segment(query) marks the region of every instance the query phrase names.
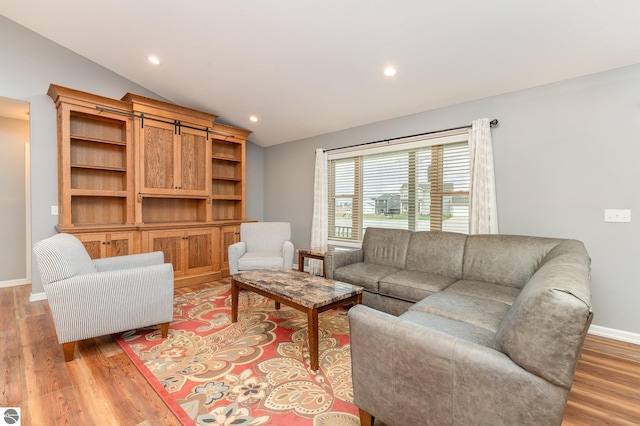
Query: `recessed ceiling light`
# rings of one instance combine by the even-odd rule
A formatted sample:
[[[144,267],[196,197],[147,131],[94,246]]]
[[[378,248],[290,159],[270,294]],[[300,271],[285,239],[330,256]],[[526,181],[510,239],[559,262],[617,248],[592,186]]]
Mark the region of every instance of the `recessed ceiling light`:
[[[160,64],[160,60],[157,57],[153,56],[148,56],[148,61],[155,65],[159,65]]]
[[[250,121],[254,122],[258,122],[258,117],[254,115],[253,115],[249,117]]]
[[[396,74],[396,70],[394,67],[388,66],[390,67],[385,68],[384,73],[386,76],[391,77],[395,75]]]

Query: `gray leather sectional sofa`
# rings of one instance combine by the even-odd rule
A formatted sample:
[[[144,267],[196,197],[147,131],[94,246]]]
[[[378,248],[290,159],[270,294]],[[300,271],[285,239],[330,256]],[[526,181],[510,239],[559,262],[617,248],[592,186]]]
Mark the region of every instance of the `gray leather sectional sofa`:
[[[362,424],[369,424],[377,417],[388,425],[552,425],[561,423],[568,395],[583,342],[592,319],[590,280],[590,259],[582,243],[576,240],[506,235],[467,235],[444,232],[413,232],[402,230],[367,228],[361,249],[353,251],[334,251],[326,254],[327,277],[365,287],[363,303],[349,310],[351,339],[352,369],[355,404],[359,407]]]

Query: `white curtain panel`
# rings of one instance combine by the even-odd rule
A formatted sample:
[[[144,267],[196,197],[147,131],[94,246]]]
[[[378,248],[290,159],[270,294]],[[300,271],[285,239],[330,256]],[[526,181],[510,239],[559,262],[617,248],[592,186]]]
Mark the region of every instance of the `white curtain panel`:
[[[470,197],[469,234],[498,234],[497,208],[494,166],[492,146],[490,124],[487,118],[473,120],[469,140],[471,179]]]
[[[311,237],[311,247],[316,248],[326,246],[328,237],[328,181],[327,173],[328,163],[326,152],[322,149],[316,149],[315,175],[314,186],[314,202]],[[322,272],[322,261],[313,259],[309,260],[310,273],[314,275],[320,275]]]

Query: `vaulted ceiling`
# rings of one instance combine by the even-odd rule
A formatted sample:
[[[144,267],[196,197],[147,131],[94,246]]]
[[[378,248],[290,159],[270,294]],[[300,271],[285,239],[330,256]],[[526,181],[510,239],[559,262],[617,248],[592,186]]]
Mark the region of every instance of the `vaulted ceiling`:
[[[351,0],[298,1],[290,0],[59,0],[0,0],[0,14],[176,103],[218,114],[223,122],[254,131],[250,139],[263,147],[443,107],[615,68],[640,63],[640,0],[455,0]],[[383,70],[392,64],[398,71],[394,77],[384,76]],[[149,55],[156,55],[162,62],[155,66],[146,61]],[[259,117],[257,122],[248,121],[251,114]]]

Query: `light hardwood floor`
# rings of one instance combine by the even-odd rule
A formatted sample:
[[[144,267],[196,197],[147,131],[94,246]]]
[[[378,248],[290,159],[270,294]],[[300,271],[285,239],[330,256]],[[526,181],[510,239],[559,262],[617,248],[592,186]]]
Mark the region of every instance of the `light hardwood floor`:
[[[75,360],[64,363],[61,347],[57,343],[47,301],[29,303],[30,285],[0,289],[0,407],[21,407],[23,425],[179,425],[178,421],[110,336],[81,341],[76,346]],[[563,425],[640,425],[640,346],[589,335],[585,343],[569,399]],[[194,291],[210,284],[179,288],[180,293]]]

